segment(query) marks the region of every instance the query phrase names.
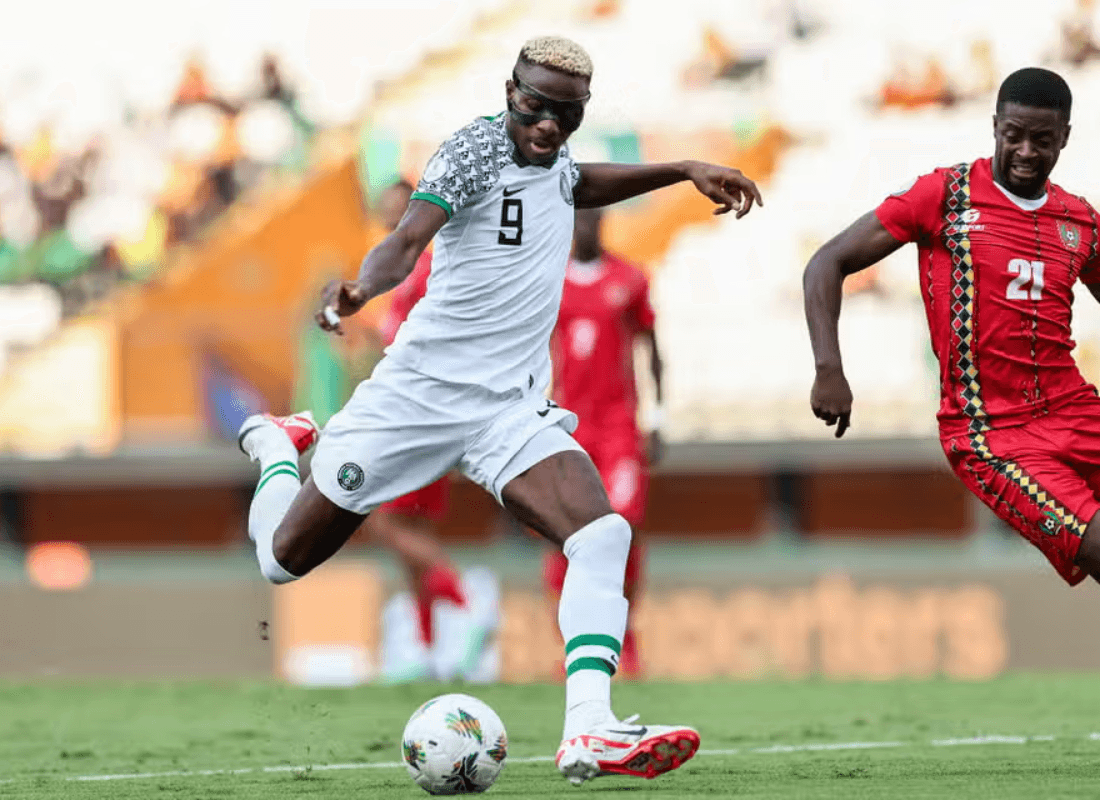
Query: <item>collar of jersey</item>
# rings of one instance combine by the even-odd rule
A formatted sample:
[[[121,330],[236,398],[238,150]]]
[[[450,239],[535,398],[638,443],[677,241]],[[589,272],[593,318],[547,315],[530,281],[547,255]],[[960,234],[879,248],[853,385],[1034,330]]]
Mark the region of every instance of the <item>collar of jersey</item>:
[[[1038,198],[1031,199],[1018,196],[1008,190],[1000,184],[994,178],[993,183],[1011,202],[1022,210],[1032,212],[1037,210],[1047,203],[1048,196],[1048,192],[1045,192]]]
[[[531,166],[539,168],[550,169],[555,165],[560,155],[560,150],[550,162],[536,164],[531,162],[522,154],[509,135],[506,126],[507,111],[503,111],[492,117],[484,117],[494,125],[499,125],[504,135],[508,140],[511,150],[512,158],[515,164],[522,168]]]

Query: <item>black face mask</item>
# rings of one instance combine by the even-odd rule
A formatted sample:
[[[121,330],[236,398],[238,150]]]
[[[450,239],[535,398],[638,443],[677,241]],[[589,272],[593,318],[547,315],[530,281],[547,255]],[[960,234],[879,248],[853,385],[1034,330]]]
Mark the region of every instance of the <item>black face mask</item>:
[[[552,99],[520,80],[514,72],[512,77],[517,90],[542,104],[542,108],[536,112],[522,112],[513,103],[509,102],[509,114],[519,125],[527,127],[547,119],[555,120],[566,134],[571,134],[579,128],[584,117],[585,105],[591,94],[579,99],[565,101]]]

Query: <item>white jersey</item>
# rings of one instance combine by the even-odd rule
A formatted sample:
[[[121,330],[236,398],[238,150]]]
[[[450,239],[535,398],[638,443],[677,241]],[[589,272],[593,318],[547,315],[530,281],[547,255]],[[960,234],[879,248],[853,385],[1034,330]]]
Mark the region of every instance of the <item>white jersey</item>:
[[[412,198],[432,202],[444,209],[450,217],[437,234],[426,295],[415,305],[386,354],[421,374],[452,383],[477,384],[499,393],[514,388],[545,390],[551,378],[549,342],[558,314],[574,223],[573,192],[581,173],[564,146],[555,162],[549,166],[519,165],[523,159],[505,130],[506,114],[478,119],[452,135],[429,161]]]

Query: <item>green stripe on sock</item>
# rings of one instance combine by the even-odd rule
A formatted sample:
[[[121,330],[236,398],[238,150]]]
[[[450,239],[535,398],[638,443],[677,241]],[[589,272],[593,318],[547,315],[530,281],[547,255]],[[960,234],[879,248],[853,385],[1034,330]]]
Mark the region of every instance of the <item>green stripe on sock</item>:
[[[298,469],[298,465],[291,461],[280,461],[272,464],[263,469],[261,473],[261,480],[273,470],[281,468],[288,468],[297,471]]]
[[[609,675],[614,675],[615,669],[609,662],[600,658],[588,657],[579,658],[569,664],[566,670],[567,677],[572,675],[576,672],[582,670],[597,670],[602,671]]]
[[[571,652],[578,647],[589,645],[606,647],[611,650],[618,656],[621,651],[621,643],[612,636],[601,634],[582,634],[571,639],[567,644],[565,648],[565,652],[567,656]]]
[[[287,468],[278,470],[266,473],[264,477],[260,481],[255,491],[254,496],[259,493],[266,483],[272,478],[278,475],[292,475],[297,480],[301,480],[297,469]]]

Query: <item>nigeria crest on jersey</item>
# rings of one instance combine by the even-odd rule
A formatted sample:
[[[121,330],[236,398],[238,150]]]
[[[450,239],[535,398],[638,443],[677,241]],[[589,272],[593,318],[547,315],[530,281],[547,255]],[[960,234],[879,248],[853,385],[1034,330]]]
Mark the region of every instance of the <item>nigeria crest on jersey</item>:
[[[1076,250],[1080,242],[1080,231],[1078,227],[1063,221],[1059,221],[1058,226],[1059,234],[1062,242],[1065,247],[1070,250]]]

